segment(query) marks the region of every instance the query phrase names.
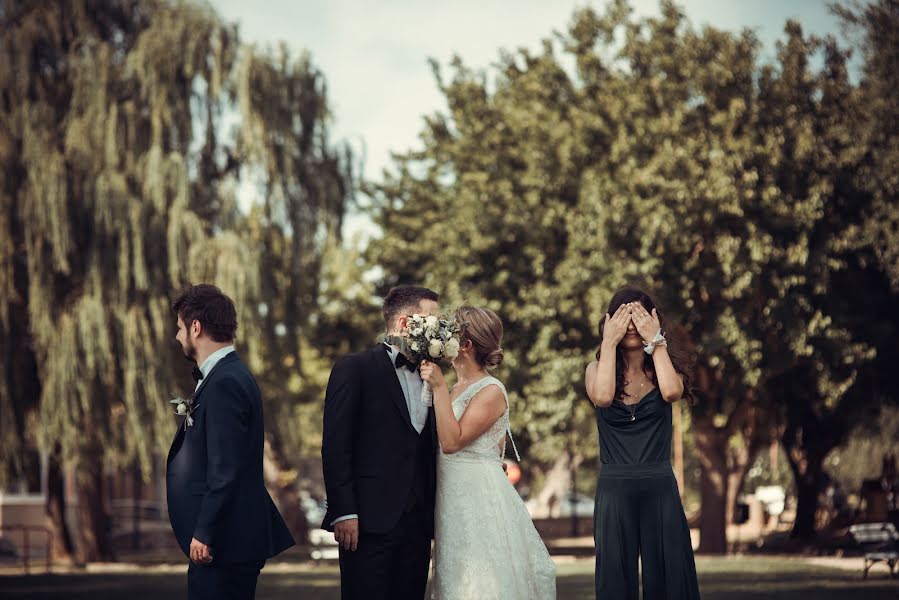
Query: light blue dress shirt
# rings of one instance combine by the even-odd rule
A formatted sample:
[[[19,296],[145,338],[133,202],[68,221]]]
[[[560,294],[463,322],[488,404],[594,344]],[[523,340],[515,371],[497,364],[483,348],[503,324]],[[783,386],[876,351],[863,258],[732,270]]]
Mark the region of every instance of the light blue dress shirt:
[[[203,375],[203,379],[202,379],[196,383],[195,392],[199,387],[205,378],[206,378],[213,368],[222,358],[235,351],[234,345],[229,345],[218,350],[207,357],[199,368]]]

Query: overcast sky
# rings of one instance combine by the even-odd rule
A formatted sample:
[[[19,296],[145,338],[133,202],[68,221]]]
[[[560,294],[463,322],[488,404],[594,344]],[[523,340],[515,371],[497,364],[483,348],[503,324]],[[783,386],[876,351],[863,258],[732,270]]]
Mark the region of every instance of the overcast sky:
[[[472,68],[485,68],[496,60],[499,48],[514,49],[524,46],[538,51],[541,41],[555,31],[565,30],[576,7],[592,6],[601,11],[606,3],[565,0],[367,0],[266,0],[254,3],[244,0],[212,0],[212,4],[226,20],[238,22],[244,40],[265,45],[286,41],[293,50],[309,49],[313,60],[326,77],[334,120],[332,131],[334,139],[347,139],[358,153],[365,148],[364,176],[376,179],[390,162],[390,151],[404,151],[418,145],[417,137],[422,127],[422,116],[444,108],[427,61],[433,57],[444,65],[456,53]],[[774,41],[782,37],[783,25],[788,18],[798,19],[807,33],[838,33],[838,23],[822,0],[687,0],[679,2],[694,25],[710,24],[720,28],[737,31],[745,27],[753,28],[765,46],[765,57],[774,57]],[[631,0],[637,16],[659,14],[656,0]]]

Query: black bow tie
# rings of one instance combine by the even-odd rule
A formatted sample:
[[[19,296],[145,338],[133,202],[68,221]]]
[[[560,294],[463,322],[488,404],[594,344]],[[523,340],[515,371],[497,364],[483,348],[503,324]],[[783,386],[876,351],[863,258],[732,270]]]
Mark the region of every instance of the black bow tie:
[[[198,383],[204,378],[204,376],[201,370],[196,366],[194,366],[192,371],[192,375],[195,381]]]
[[[413,372],[417,371],[417,365],[409,360],[405,355],[400,352],[398,352],[396,357],[394,361],[395,368],[399,369],[404,367]]]

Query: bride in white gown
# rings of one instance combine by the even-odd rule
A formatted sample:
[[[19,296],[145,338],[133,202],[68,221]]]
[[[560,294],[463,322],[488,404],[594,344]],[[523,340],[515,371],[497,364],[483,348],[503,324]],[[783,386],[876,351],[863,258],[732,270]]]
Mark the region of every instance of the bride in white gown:
[[[491,310],[463,306],[456,312],[456,319],[463,324],[459,354],[453,363],[458,379],[451,393],[448,389],[439,366],[425,361],[421,367],[421,377],[433,388],[433,402],[441,451],[438,455],[435,518],[435,543],[432,600],[543,600],[556,598],[555,567],[522,501],[502,470],[506,436],[509,431],[509,411],[506,390],[499,380],[489,375],[486,369],[498,366],[502,361],[502,323]]]

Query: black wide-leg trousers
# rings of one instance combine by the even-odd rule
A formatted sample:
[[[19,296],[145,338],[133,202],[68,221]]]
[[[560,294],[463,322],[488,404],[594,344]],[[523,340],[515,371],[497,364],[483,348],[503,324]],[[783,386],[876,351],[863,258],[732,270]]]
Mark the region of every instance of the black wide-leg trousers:
[[[603,464],[598,482],[594,519],[594,531],[596,547],[596,600],[639,600],[638,557],[642,566],[643,600],[694,600],[700,597],[689,530],[670,463],[638,465]]]

